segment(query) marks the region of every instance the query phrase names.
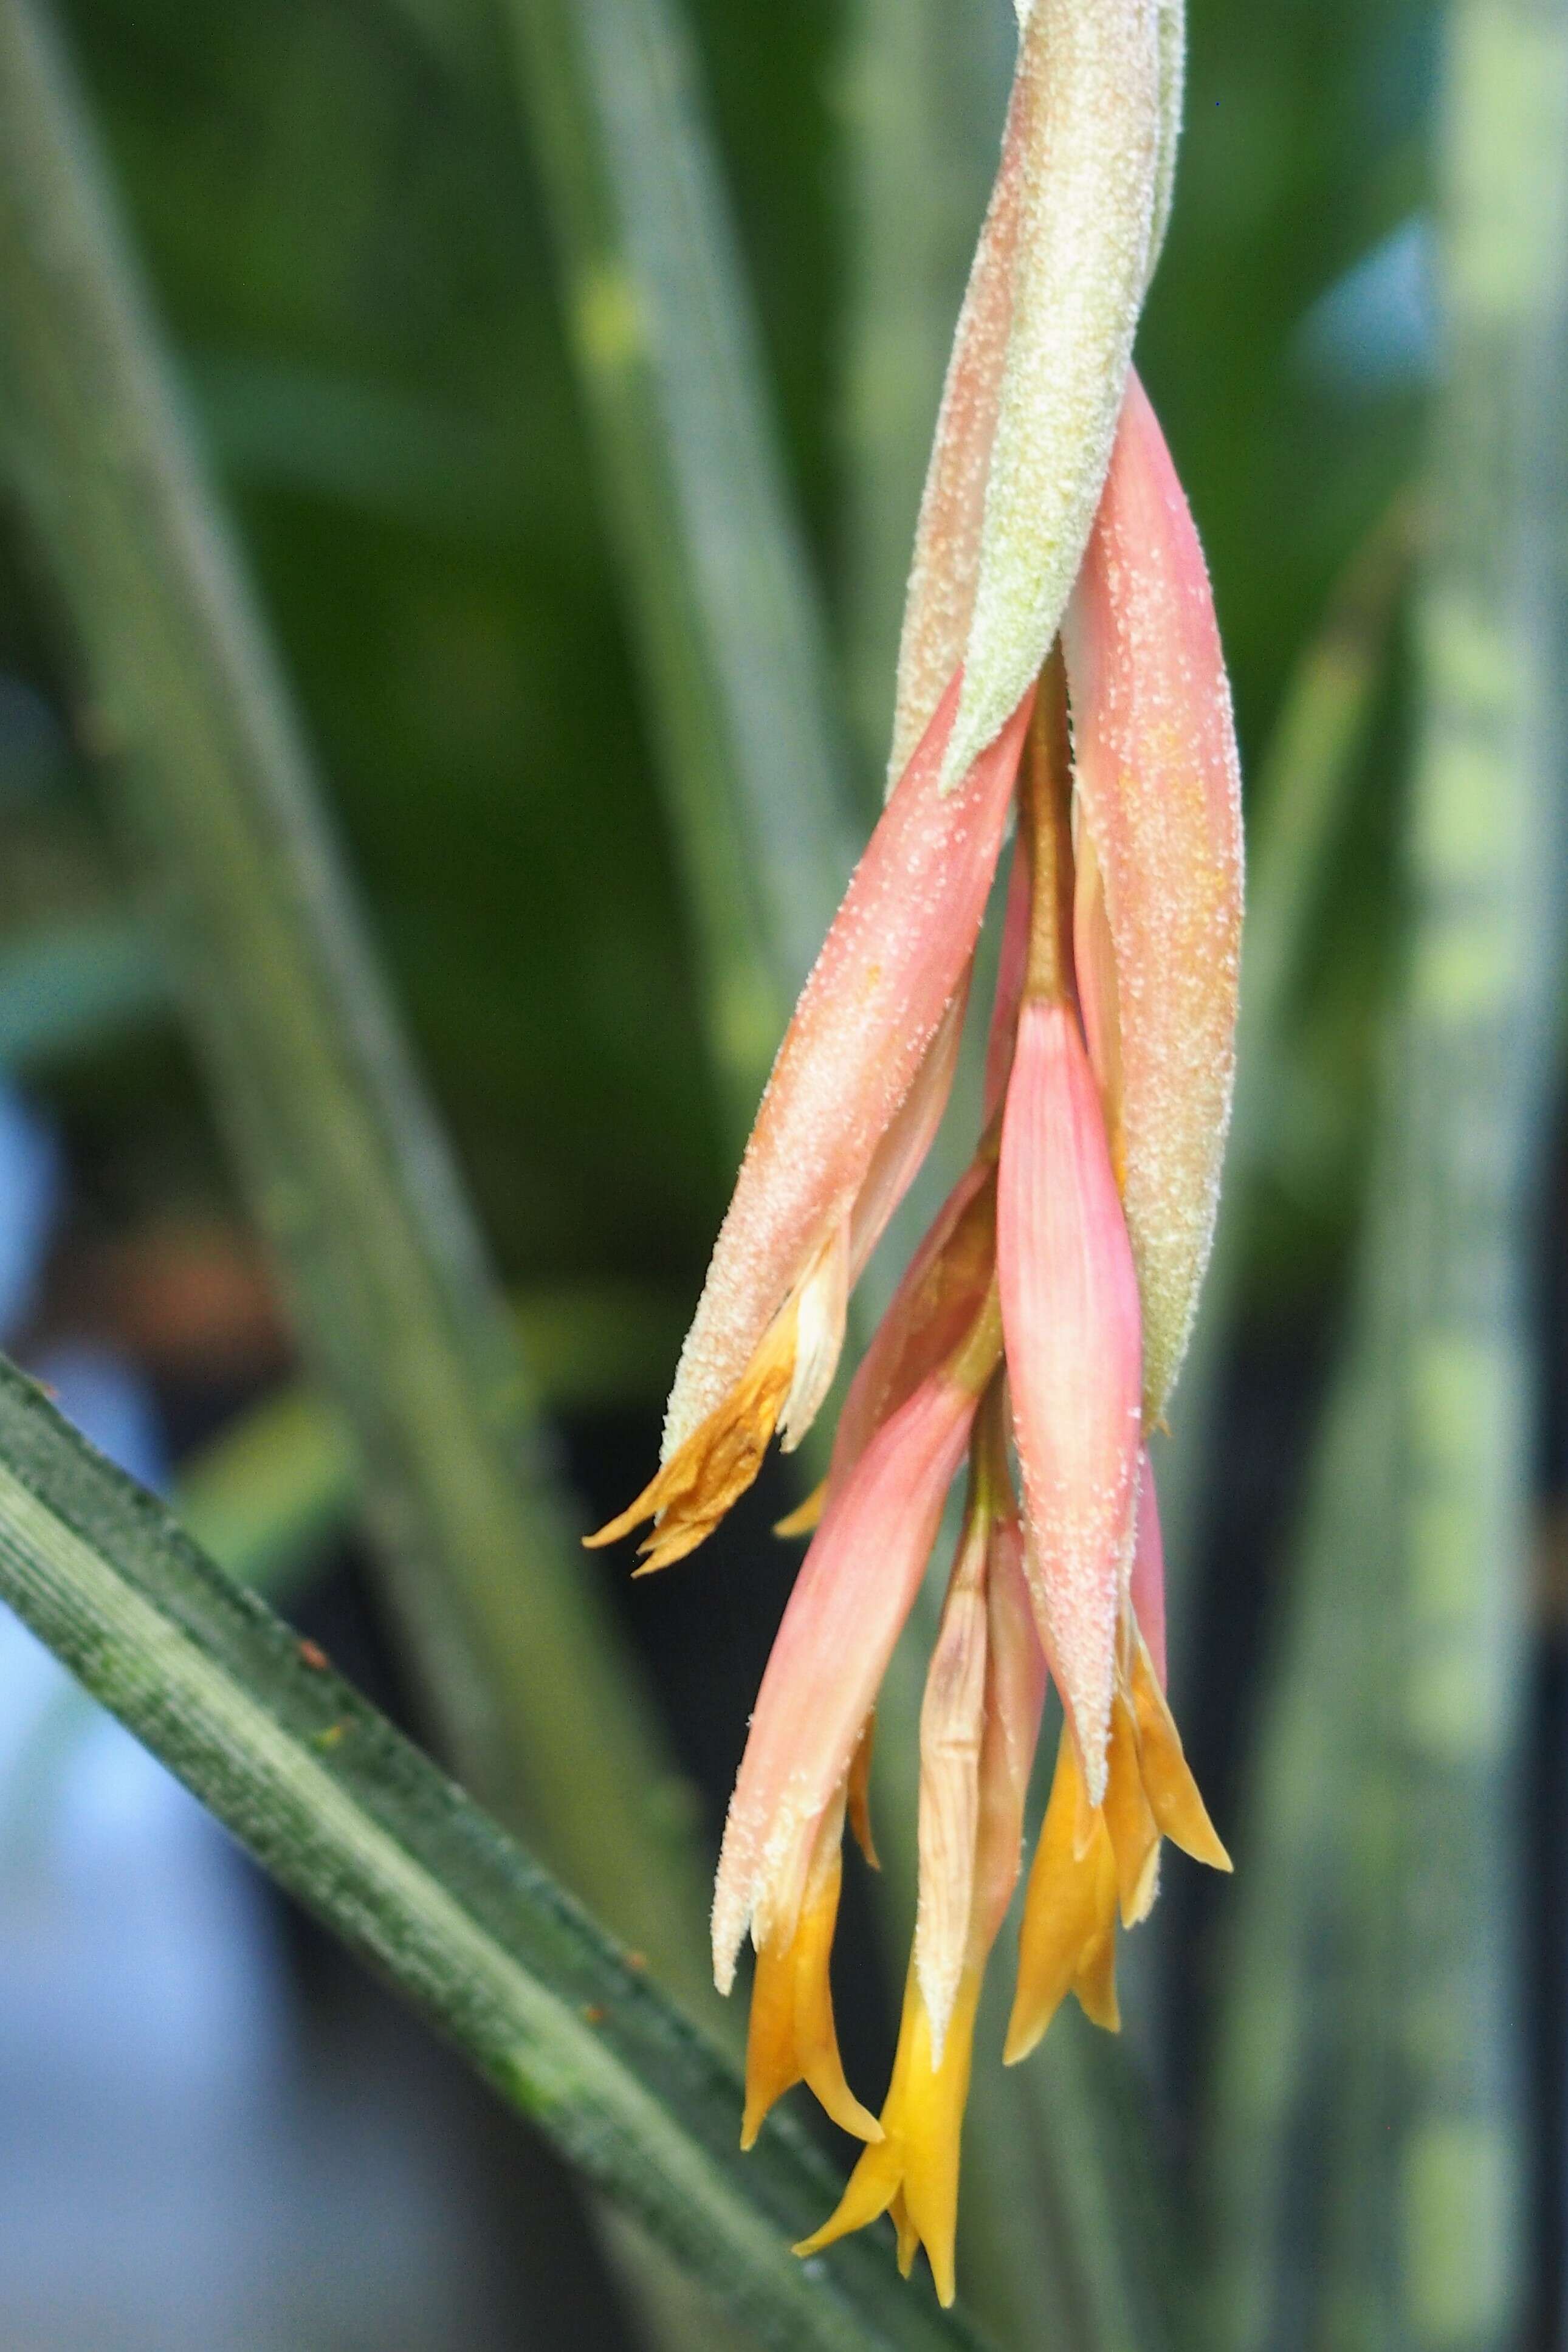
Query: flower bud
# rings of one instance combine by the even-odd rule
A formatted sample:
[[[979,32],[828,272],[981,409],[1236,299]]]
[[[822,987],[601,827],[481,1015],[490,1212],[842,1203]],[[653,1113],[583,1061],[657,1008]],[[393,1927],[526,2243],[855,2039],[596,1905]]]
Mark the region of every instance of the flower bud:
[[[1064,1003],[1032,999],[1024,1004],[1004,1124],[998,1196],[998,1272],[1025,1507],[1028,1570],[1043,1641],[1078,1747],[1091,1803],[1103,1798],[1120,1618],[1131,1564],[1137,1469],[1141,1445],[1141,1355],[1138,1289],[1095,1085],[1074,1009]]]
[[[950,677],[962,667],[963,691],[942,771],[949,790],[1006,722],[1047,658],[1078,570],[1106,473],[1152,257],[1157,196],[1165,146],[1159,0],[1036,0],[1022,19],[1017,63],[999,172],[958,327],[922,507],[900,654],[892,772],[899,773]]]

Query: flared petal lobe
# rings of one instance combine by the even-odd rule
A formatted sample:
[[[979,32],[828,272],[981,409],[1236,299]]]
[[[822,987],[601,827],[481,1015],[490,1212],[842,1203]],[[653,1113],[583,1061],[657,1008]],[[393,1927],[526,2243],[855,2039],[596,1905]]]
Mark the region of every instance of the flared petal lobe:
[[[1064,1730],[1047,1808],[1032,1865],[1020,1943],[1017,1982],[1004,2062],[1016,2064],[1036,2047],[1063,2000],[1073,1991],[1090,2020],[1111,2032],[1121,2028],[1114,1976],[1118,1882],[1115,1854],[1102,1814],[1088,1807],[1074,1743]]]
[[[667,1413],[663,1456],[667,1463],[738,1385],[776,1316],[839,1222],[853,1215],[858,1196],[966,976],[998,856],[1031,698],[956,792],[942,799],[936,785],[956,703],[956,679],[875,830],[796,1008],[768,1084],[681,1358]]]
[[[749,2150],[773,2105],[797,2083],[805,2082],[830,2117],[850,2135],[873,2142],[882,2136],[876,2118],[856,2100],[845,2079],[833,2012],[829,1968],[841,1884],[845,1801],[843,1792],[825,1814],[816,1837],[798,1916],[788,1928],[765,1940],[759,1950],[752,1993],[747,2042],[745,2101],[741,2144]]]
[[[1091,1808],[1082,1781],[1075,1745],[1064,1730],[1050,1801],[1031,1870],[1020,1939],[1017,1985],[1004,2056],[1010,2065],[1029,2054],[1070,1990],[1092,2021],[1115,2032],[1120,2021],[1115,1990],[1116,1922],[1131,1927],[1148,1915],[1157,1890],[1161,1840],[1167,1837],[1199,1863],[1227,1872],[1231,1864],[1196,1789],[1145,1643],[1131,1617],[1124,1621],[1103,1804]]]
[[[1072,706],[1079,824],[1092,849],[1091,887],[1079,889],[1075,928],[1087,1029],[1119,1143],[1125,1209],[1143,1302],[1145,1418],[1151,1425],[1163,1410],[1185,1346],[1211,1243],[1233,1081],[1243,877],[1239,774],[1229,694],[1206,570],[1189,511],[1152,408],[1133,374],[1095,527],[1062,629]],[[1108,988],[1096,931],[1107,929],[1115,972]]]
[[[908,2276],[918,2244],[926,2248],[939,2300],[946,2307],[955,2299],[954,2262],[963,2119],[970,2084],[974,2025],[981,1984],[980,1970],[969,1968],[963,1975],[943,2045],[938,2054],[916,1974],[910,1971],[891,2084],[881,2116],[882,2138],[861,2154],[838,2206],[825,2225],[794,2250],[806,2257],[891,2210],[898,2225],[900,2268]]]
[[[730,1990],[740,1947],[749,1930],[760,1947],[795,1927],[819,1822],[842,1791],[895,1643],[919,1588],[937,1532],[949,1486],[964,1453],[976,1407],[975,1392],[939,1373],[927,1381],[879,1433],[843,1488],[830,1502],[794,1588],[765,1670],[725,1829],[712,1919],[715,1978],[721,1991]]]
[[[1142,1415],[1139,1293],[1094,1079],[1074,1008],[1065,1003],[1029,999],[1022,1009],[1004,1125],[998,1194],[998,1274],[1024,1500],[1030,1580],[1040,1632],[1076,1742],[1091,1803],[1103,1799],[1120,1619],[1131,1568]]]

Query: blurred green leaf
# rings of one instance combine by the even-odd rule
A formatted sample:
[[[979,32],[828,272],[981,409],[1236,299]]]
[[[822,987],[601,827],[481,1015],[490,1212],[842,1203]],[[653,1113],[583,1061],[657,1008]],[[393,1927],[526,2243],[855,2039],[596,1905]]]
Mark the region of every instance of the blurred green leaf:
[[[1421,716],[1405,835],[1411,934],[1388,1046],[1381,1134],[1353,1339],[1331,1409],[1259,1752],[1251,1825],[1238,1859],[1254,1878],[1230,1958],[1214,2144],[1220,2336],[1238,2350],[1310,2340],[1479,2352],[1519,2341],[1527,2279],[1519,1921],[1537,1335],[1526,1308],[1531,1230],[1555,1078],[1568,829],[1556,686],[1564,647],[1563,354],[1568,325],[1568,15],[1508,0],[1454,0],[1439,131],[1446,362],[1430,459],[1432,522],[1415,614]]]
[[[283,1596],[311,1566],[325,1544],[341,1530],[356,1492],[353,1456],[343,1430],[319,1399],[306,1389],[289,1389],[251,1410],[189,1465],[175,1488],[177,1513],[194,1541],[213,1557],[234,1581],[273,1598]]]
[[[822,623],[776,457],[751,309],[705,119],[690,37],[674,0],[509,0],[556,240],[574,350],[595,429],[604,504],[644,663],[691,913],[703,942],[710,1045],[739,1129],[747,1126],[790,1004],[816,955],[852,861],[844,758],[829,698]]]
[[[1257,1714],[1258,1735],[1239,1841],[1235,1895],[1224,1930],[1213,2077],[1205,2100],[1206,2210],[1212,2234],[1206,2317],[1220,2345],[1248,2352],[1296,2341],[1297,2312],[1321,2307],[1325,2231],[1369,2193],[1364,2171],[1329,2179],[1323,2158],[1326,2109],[1352,2096],[1346,2063],[1352,2020],[1384,1993],[1384,1973],[1367,1939],[1381,1929],[1373,1900],[1353,1931],[1355,1893],[1386,1883],[1392,1832],[1389,1791],[1364,1769],[1365,1725],[1378,1713],[1394,1583],[1396,1496],[1393,1487],[1394,1298],[1377,1252],[1393,1215],[1387,1168],[1373,1192],[1359,1313],[1322,1425]],[[1365,2326],[1342,2315],[1358,2342]]]
[[[0,947],[0,1066],[17,1072],[89,1050],[168,1011],[169,976],[144,926],[130,919],[100,919],[50,929],[35,937],[16,939]]]
[[[1437,131],[1439,279],[1444,360],[1430,457],[1433,541],[1415,614],[1418,724],[1405,848],[1413,925],[1393,1104],[1397,1213],[1385,1242],[1399,1298],[1397,1584],[1388,1643],[1390,1672],[1372,1727],[1384,1750],[1395,1824],[1395,1873],[1363,1886],[1362,1904],[1388,1925],[1364,1983],[1383,1994],[1350,2048],[1352,2080],[1376,2087],[1367,2136],[1392,2207],[1386,2240],[1356,2221],[1363,2294],[1397,2352],[1515,2343],[1527,2309],[1526,2090],[1519,2041],[1527,1635],[1534,1564],[1532,1399],[1540,1393],[1540,1334],[1526,1301],[1533,1265],[1530,1216],[1543,1181],[1558,1066],[1568,848],[1561,685],[1568,635],[1568,482],[1562,466],[1568,405],[1568,9],[1524,0],[1450,0]]]
[[[773,2124],[750,2160],[734,2144],[741,2088],[730,2067],[498,1828],[257,1601],[216,1572],[158,1504],[92,1453],[19,1374],[0,1364],[0,1596],[220,1818],[277,1878],[390,1979],[517,2112],[546,2134],[764,2344],[786,2352],[931,2351],[977,2341],[962,2322],[939,2313],[923,2288],[900,2284],[881,2247],[864,2242],[805,2266],[788,2251],[833,2200],[832,2173],[798,2134]]]
[[[1321,919],[1364,779],[1377,704],[1386,690],[1394,624],[1415,554],[1413,501],[1403,492],[1352,558],[1321,624],[1300,656],[1250,798],[1247,887],[1236,1093],[1215,1249],[1173,1409],[1174,1437],[1156,1446],[1175,1678],[1184,1683],[1184,1656],[1194,1635],[1193,1609],[1202,1485],[1217,1459],[1220,1381],[1244,1299],[1253,1196],[1263,1171],[1292,1151],[1287,1136],[1301,1128],[1307,1077],[1299,1042],[1308,948]],[[1335,1073],[1342,1095],[1342,1062]]]
[[[260,356],[210,352],[187,356],[186,368],[216,465],[234,480],[314,495],[428,530],[488,540],[517,540],[524,513],[519,452],[487,422],[397,387],[346,378]]]
[[[259,1220],[292,1295],[304,1343],[351,1428],[416,1665],[437,1691],[447,1735],[468,1768],[526,1809],[542,1845],[698,2005],[710,2000],[698,1867],[667,1794],[672,1778],[643,1692],[571,1544],[571,1529],[533,1448],[523,1371],[447,1149],[413,1070],[335,853],[296,715],[193,450],[63,58],[31,0],[7,0],[0,9],[0,404],[16,479],[65,594],[98,696],[92,740],[119,753],[128,804],[177,950],[186,1004]]]

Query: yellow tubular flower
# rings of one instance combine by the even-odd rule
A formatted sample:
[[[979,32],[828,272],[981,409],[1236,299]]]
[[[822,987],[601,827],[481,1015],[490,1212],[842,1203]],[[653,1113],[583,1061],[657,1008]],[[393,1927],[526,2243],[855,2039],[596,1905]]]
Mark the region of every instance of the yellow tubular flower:
[[[850,2092],[842,2068],[833,2012],[829,1969],[841,1884],[841,1843],[846,1806],[842,1796],[820,1829],[798,1920],[787,1934],[765,1937],[757,1956],[749,2021],[742,2147],[750,2150],[773,2104],[797,2083],[806,2083],[831,2118],[848,2134],[872,2142],[881,2137],[881,2126]]]
[[[984,1969],[972,1965],[964,1969],[938,2060],[934,2053],[929,2016],[913,1969],[908,1981],[892,2080],[881,2119],[882,2137],[861,2154],[837,2209],[823,2227],[794,2249],[805,2258],[895,2209],[900,2269],[909,2275],[917,2244],[924,2244],[941,2303],[951,2305],[955,2294],[954,2263],[962,2123],[969,2088],[975,2014]]]

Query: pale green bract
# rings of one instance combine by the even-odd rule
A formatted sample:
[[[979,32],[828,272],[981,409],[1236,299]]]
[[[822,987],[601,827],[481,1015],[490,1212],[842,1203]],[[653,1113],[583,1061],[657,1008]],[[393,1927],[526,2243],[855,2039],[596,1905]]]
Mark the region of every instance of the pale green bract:
[[[890,774],[901,772],[955,668],[964,667],[963,694],[942,774],[944,792],[963,776],[1016,706],[1047,655],[1080,562],[1109,461],[1140,310],[1167,214],[1181,103],[1183,9],[1175,0],[1019,0],[1020,52],[1000,170],[954,344],[922,508],[903,635]]]

